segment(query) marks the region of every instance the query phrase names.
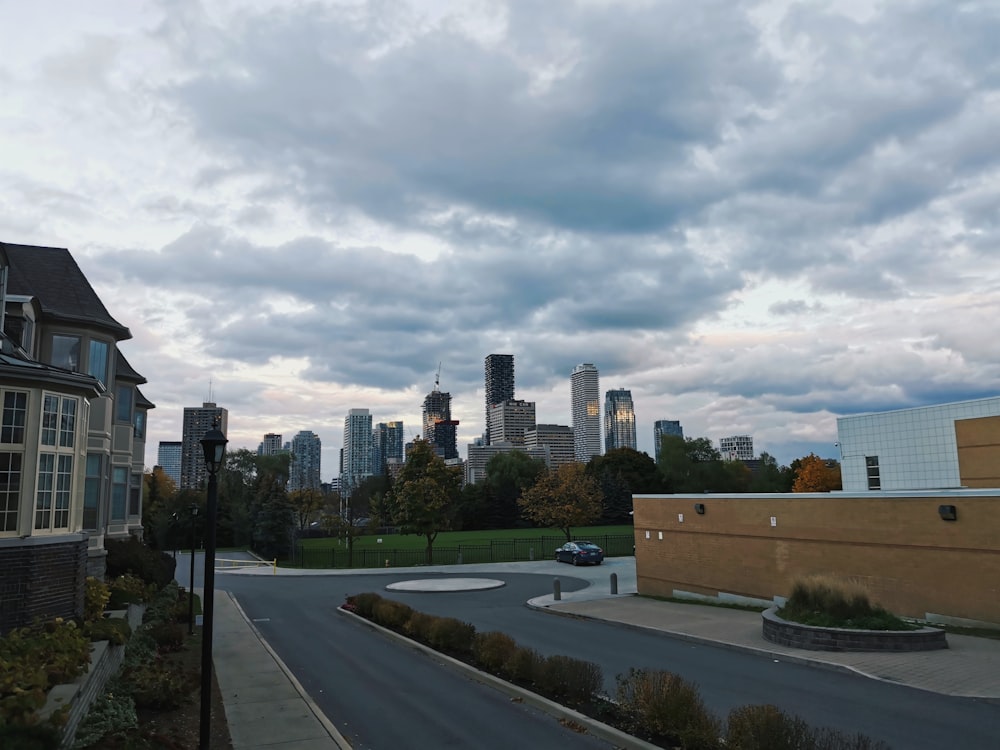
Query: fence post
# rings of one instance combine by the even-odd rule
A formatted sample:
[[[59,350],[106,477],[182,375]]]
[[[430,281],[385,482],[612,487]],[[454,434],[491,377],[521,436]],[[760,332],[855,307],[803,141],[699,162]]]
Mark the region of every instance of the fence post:
[[[616,573],[610,573],[610,593],[614,595],[618,595],[618,578]]]
[[[553,581],[553,595],[554,601],[561,601],[561,583],[559,578],[555,578]]]
[[[529,550],[529,560],[533,562],[535,558],[534,553],[534,547],[530,547]]]

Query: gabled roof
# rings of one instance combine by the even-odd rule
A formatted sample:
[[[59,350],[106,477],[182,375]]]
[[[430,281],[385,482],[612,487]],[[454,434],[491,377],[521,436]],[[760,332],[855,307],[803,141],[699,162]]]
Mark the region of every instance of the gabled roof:
[[[100,327],[110,332],[119,340],[131,338],[130,331],[111,316],[70,253],[67,249],[4,243],[0,243],[0,247],[6,255],[9,269],[8,290],[9,294],[30,295],[36,297],[40,304],[43,318],[80,325]]]
[[[36,361],[27,356],[24,350],[9,340],[7,336],[0,331],[0,378],[31,381],[68,386],[87,393],[87,398],[95,398],[106,392],[103,384],[92,376],[68,370]]]

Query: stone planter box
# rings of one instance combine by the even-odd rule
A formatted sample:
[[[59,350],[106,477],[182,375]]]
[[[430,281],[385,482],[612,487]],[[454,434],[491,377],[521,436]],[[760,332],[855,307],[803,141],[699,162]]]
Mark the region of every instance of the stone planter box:
[[[906,652],[936,650],[948,648],[944,630],[928,627],[907,631],[889,631],[818,627],[791,622],[776,616],[777,607],[762,612],[763,635],[766,641],[789,647],[817,651],[854,652]]]

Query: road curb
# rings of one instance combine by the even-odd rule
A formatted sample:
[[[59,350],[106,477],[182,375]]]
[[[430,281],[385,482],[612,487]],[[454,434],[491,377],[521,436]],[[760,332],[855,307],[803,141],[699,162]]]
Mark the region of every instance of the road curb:
[[[662,750],[659,747],[635,737],[583,714],[472,666],[389,629],[372,622],[361,616],[337,606],[337,612],[343,616],[353,619],[361,624],[409,646],[457,670],[461,671],[474,680],[515,698],[557,719],[570,721],[585,726],[590,734],[611,744],[616,748],[623,750]]]

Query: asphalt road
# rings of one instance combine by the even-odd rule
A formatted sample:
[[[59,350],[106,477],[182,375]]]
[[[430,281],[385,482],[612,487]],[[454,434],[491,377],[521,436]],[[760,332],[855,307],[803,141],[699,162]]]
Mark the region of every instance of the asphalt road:
[[[772,703],[816,726],[828,726],[886,741],[897,750],[937,750],[947,748],[994,750],[1000,745],[1000,707],[994,702],[950,697],[809,666],[787,663],[738,651],[684,641],[616,625],[537,612],[524,606],[526,599],[550,592],[551,576],[499,573],[489,576],[506,581],[506,587],[482,592],[427,594],[384,591],[389,582],[434,576],[396,573],[322,577],[216,576],[217,587],[231,590],[271,644],[334,723],[361,747],[382,748],[405,746],[479,747],[508,746],[513,737],[521,747],[552,747],[557,740],[527,739],[523,732],[540,731],[554,722],[518,708],[512,716],[506,699],[336,614],[346,594],[370,591],[405,602],[424,612],[461,618],[483,631],[500,630],[545,654],[563,654],[598,663],[604,672],[606,688],[613,693],[616,676],[635,666],[669,670],[697,683],[708,707],[723,717],[734,707],[751,703]],[[435,731],[435,740],[413,744],[413,726]],[[564,592],[584,586],[569,570],[561,579]],[[574,734],[574,743],[585,739]]]

